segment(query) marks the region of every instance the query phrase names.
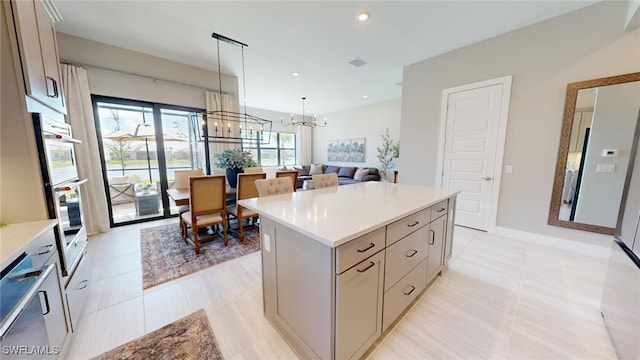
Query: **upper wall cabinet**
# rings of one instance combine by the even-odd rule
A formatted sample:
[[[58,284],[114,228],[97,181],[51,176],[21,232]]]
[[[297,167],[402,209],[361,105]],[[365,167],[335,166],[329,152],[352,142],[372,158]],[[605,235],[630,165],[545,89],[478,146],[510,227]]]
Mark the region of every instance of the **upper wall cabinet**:
[[[19,58],[27,96],[59,112],[66,114],[66,109],[64,95],[62,90],[61,75],[55,30],[54,26],[55,22],[60,21],[61,17],[51,0],[12,0],[5,3],[8,22],[15,29],[16,39],[14,50],[16,50]],[[30,111],[34,111],[28,100],[27,107]]]

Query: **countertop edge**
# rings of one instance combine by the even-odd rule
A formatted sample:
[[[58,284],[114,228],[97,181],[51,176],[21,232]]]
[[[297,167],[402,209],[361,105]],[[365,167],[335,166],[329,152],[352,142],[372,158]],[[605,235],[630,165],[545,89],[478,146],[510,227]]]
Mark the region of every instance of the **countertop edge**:
[[[58,224],[57,219],[47,219],[21,223],[10,224],[0,229],[0,257],[1,269],[3,269],[27,250],[31,241],[41,236]],[[23,232],[25,236],[21,239],[7,239],[7,235],[18,237],[20,236],[19,231]],[[27,231],[23,230],[24,227],[31,228]]]
[[[260,214],[260,216],[264,216],[269,219],[282,225],[290,228],[321,243],[330,247],[335,248],[361,236],[371,232],[377,229],[388,225],[414,213],[430,207],[441,201],[455,197],[461,192],[459,191],[451,191],[451,193],[446,196],[437,198],[437,199],[401,213],[396,214],[381,222],[352,233],[345,237],[333,241],[320,236],[312,232],[308,231],[303,227],[273,216],[264,213],[256,206],[254,206],[253,200],[258,198],[241,200],[240,199],[239,204]]]

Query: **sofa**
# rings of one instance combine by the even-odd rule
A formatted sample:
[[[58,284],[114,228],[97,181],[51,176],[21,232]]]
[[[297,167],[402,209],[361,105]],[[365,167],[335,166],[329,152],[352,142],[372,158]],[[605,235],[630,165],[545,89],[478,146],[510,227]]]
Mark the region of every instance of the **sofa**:
[[[357,167],[315,164],[313,165],[309,165],[286,167],[286,170],[298,170],[298,175],[296,188],[302,188],[305,180],[311,180],[313,174],[323,174],[336,173],[338,176],[339,185],[343,185],[368,181],[380,181],[381,177],[377,168],[367,167],[361,168]],[[281,168],[278,170],[285,170],[285,168]]]

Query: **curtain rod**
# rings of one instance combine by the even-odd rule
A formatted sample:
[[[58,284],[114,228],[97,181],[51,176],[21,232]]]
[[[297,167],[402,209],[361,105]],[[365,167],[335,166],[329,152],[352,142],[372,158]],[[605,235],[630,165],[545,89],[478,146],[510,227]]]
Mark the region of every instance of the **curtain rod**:
[[[113,69],[99,66],[87,64],[61,59],[59,63],[65,64],[82,67],[88,67],[103,70],[121,73],[122,74],[144,78],[153,80],[155,82],[159,81],[162,82],[188,87],[219,93],[235,96],[234,93],[225,92],[221,92],[216,89],[211,89],[203,87],[196,85],[179,82],[176,81],[157,78],[139,74]]]

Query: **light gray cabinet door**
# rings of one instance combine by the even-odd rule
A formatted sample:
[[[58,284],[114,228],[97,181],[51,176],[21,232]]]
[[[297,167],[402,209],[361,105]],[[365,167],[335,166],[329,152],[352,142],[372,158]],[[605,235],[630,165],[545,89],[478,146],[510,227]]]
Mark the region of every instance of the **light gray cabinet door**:
[[[427,283],[431,282],[432,280],[442,268],[443,260],[443,248],[446,231],[447,217],[443,216],[435,220],[430,225],[430,232],[429,247],[427,273]]]
[[[39,294],[43,310],[44,319],[51,348],[48,350],[54,355],[58,355],[62,348],[68,332],[64,309],[62,301],[62,296],[58,278],[57,270],[54,269],[49,275],[47,279],[40,288]],[[48,264],[54,264],[56,267],[57,252],[54,252],[56,256],[52,258]]]
[[[347,271],[337,276],[336,289],[336,348],[335,359],[358,359],[375,341],[381,335],[382,321],[383,287],[385,259],[384,250],[363,261]]]

